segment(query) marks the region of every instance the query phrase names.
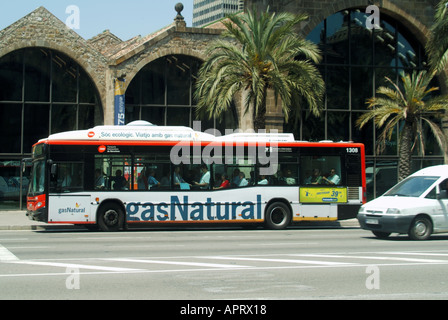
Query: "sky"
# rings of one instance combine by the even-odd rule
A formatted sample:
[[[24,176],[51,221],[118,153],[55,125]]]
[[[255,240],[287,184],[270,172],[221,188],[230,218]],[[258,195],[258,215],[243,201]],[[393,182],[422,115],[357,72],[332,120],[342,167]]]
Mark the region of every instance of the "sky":
[[[2,1],[0,8],[0,31],[41,6],[43,6],[63,22],[76,23],[73,18],[74,11],[69,10],[66,14],[67,8],[73,5],[79,8],[79,29],[73,30],[87,40],[108,29],[122,40],[127,40],[138,35],[145,36],[154,32],[172,23],[177,14],[174,8],[178,2],[184,3],[184,9],[182,12],[188,27],[192,27],[193,5],[193,0],[17,0],[13,1]]]

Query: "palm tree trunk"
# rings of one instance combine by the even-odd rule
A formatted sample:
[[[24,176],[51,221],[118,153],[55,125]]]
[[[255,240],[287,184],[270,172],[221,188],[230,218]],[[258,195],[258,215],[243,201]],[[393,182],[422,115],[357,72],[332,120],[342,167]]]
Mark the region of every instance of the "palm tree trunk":
[[[399,146],[399,152],[398,175],[398,180],[400,181],[408,177],[411,173],[412,149],[412,123],[405,120],[405,124],[402,132],[400,141]]]
[[[246,103],[245,105],[249,92],[249,91],[244,89],[236,96],[238,96],[236,100],[237,108],[239,116],[239,129],[245,132],[249,131],[254,130],[254,107],[252,103],[251,102],[249,106],[246,111]]]

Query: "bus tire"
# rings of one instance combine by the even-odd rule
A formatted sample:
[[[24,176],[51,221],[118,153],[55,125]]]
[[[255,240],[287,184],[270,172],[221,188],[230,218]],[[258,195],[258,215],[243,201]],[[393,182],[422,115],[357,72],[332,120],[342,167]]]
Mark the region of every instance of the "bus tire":
[[[274,202],[267,207],[265,214],[265,223],[267,228],[274,230],[282,230],[286,228],[290,224],[291,218],[291,212],[289,206],[282,202]]]
[[[413,221],[411,224],[408,235],[413,240],[426,240],[431,236],[433,227],[430,219],[424,216],[417,216]]]
[[[119,231],[122,227],[124,223],[124,216],[123,209],[118,204],[114,203],[109,203],[104,205],[99,209],[97,217],[97,221],[98,225],[102,231],[107,232],[114,232]]]

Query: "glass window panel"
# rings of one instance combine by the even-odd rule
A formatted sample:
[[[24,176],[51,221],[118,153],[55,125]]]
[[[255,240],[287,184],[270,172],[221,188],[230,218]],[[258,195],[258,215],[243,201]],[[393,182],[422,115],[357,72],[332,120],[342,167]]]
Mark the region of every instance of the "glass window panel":
[[[300,140],[313,141],[318,141],[325,140],[325,115],[326,114],[322,113],[321,117],[316,117],[312,115],[309,111],[304,111],[302,119],[302,134]]]
[[[22,104],[0,104],[0,125],[2,129],[2,133],[0,136],[0,146],[1,153],[21,153],[21,130],[22,108]],[[31,152],[31,150],[27,150],[27,152]]]
[[[88,75],[83,69],[84,68],[79,67],[79,102],[82,103],[98,103],[98,94],[94,83]]]
[[[49,51],[42,49],[27,49],[25,52],[25,101],[42,102],[50,102],[50,72],[51,54]]]
[[[353,112],[352,117],[352,136],[351,140],[358,143],[363,143],[365,146],[365,155],[374,155],[374,137],[373,120],[367,124],[361,129],[356,126],[356,122],[362,113]]]
[[[396,29],[389,23],[382,19],[380,29],[375,29],[374,33],[375,53],[375,66],[387,66],[394,67],[396,66],[397,48],[397,44]]]
[[[374,179],[375,177],[375,197],[379,197],[395,185],[398,181],[398,166],[396,161],[390,161],[384,160],[386,161],[377,161],[375,169]]]
[[[72,131],[76,130],[76,113],[77,109],[76,106],[58,105],[53,105],[51,111],[51,134],[59,133],[66,131]]]
[[[307,36],[307,40],[311,41],[318,45],[320,50],[324,53],[325,53],[325,21],[323,21],[317,25]],[[325,63],[325,58],[324,61]]]
[[[69,163],[65,162],[63,163],[54,163],[57,165],[57,169],[56,173],[51,175],[50,184],[50,192],[65,193],[84,191],[84,163]]]
[[[20,179],[21,163],[20,159],[15,159],[7,158],[0,160],[0,209],[13,210],[18,208],[20,203]],[[30,180],[26,177],[23,178],[22,194],[23,198],[26,198],[27,188],[29,181]]]
[[[366,22],[368,15],[363,12],[356,10],[351,13],[351,29],[350,33],[351,37],[351,64],[358,65],[373,65],[373,42],[372,38],[373,30],[366,28]]]
[[[80,107],[79,105],[78,118],[78,130],[83,130],[92,128],[103,124],[103,114],[102,109],[100,105],[96,105],[92,106],[81,105]]]
[[[422,124],[423,128],[425,152],[424,154],[430,156],[438,155],[442,155],[443,154],[441,149],[432,131],[426,121],[425,120]],[[442,127],[441,119],[437,119],[433,117],[429,117],[430,120],[435,123],[440,127]],[[417,152],[417,148],[415,148],[416,150]]]
[[[27,153],[31,153],[32,145],[36,143],[41,139],[45,138],[49,136],[49,113],[50,109],[49,105],[31,105],[27,104],[29,105],[25,105],[24,122],[24,130],[23,143],[24,147],[23,152]]]
[[[103,155],[99,156],[95,156],[95,170],[100,172],[94,176],[101,176],[104,180],[95,182],[98,188],[105,190],[130,190],[131,186],[133,186],[132,161],[131,156],[121,155],[117,156],[107,155]]]
[[[352,67],[351,72],[351,84],[352,106],[352,110],[366,110],[367,108],[366,100],[374,96],[373,73],[373,69],[369,67]]]
[[[167,58],[168,62],[167,69],[168,67],[167,84],[168,90],[167,94],[168,98],[168,105],[190,105],[190,85],[191,83],[190,78],[190,74],[191,70],[190,63],[184,57],[180,56],[174,56]]]
[[[328,140],[337,141],[346,141],[350,134],[350,113],[346,112],[328,112],[327,119]]]
[[[22,101],[23,75],[23,50],[11,53],[1,58],[0,59],[0,101]]]
[[[167,109],[167,125],[170,126],[191,126],[190,122],[191,116],[190,117],[191,111],[192,109],[188,107],[189,108],[174,108],[172,107]]]
[[[69,58],[59,53],[53,52],[52,67],[53,76],[52,83],[52,88],[53,102],[77,102],[78,71],[78,66]]]
[[[396,83],[398,79],[397,69],[393,68],[376,68],[375,71],[375,92],[379,87],[383,86],[390,87],[392,86],[389,81],[386,80],[386,77]]]
[[[339,156],[322,156],[318,157],[314,156],[302,156],[300,160],[300,185],[340,185],[346,181],[341,181],[342,173],[341,175],[342,170],[341,157]]]
[[[158,104],[165,105],[165,63],[163,59],[160,59],[153,62],[147,66],[143,69],[140,76],[141,82],[141,88],[142,104]],[[136,81],[135,85],[140,85]]]
[[[396,156],[398,151],[398,144],[397,129],[395,128],[391,138],[390,140],[386,139],[385,144],[385,148],[383,152],[381,153],[377,153],[377,148],[379,141],[376,142],[376,148],[375,152],[379,155],[387,155]],[[384,130],[384,125],[383,127],[379,129],[375,126],[377,140],[383,132]]]
[[[166,125],[165,124],[165,116],[166,108],[164,107],[142,107],[141,116],[141,120],[145,120],[155,125],[162,126]]]
[[[140,120],[140,110],[141,108],[137,106],[134,106],[126,105],[125,110],[125,119],[126,123],[130,123],[137,120]]]
[[[141,73],[138,73],[130,83],[126,91],[125,96],[125,102],[126,106],[131,105],[137,104],[141,104]]]
[[[327,66],[326,83],[327,105],[327,109],[344,109],[348,110],[350,105],[349,102],[349,67],[341,67]]]
[[[327,63],[345,64],[349,64],[349,43],[348,39],[349,33],[349,29],[348,22],[350,14],[348,10],[344,10],[333,15],[327,18],[326,46],[327,59]]]
[[[420,63],[419,62],[419,57],[418,46],[413,47],[403,35],[400,32],[398,35],[398,45],[397,43],[398,51],[398,66],[406,68],[418,68]]]

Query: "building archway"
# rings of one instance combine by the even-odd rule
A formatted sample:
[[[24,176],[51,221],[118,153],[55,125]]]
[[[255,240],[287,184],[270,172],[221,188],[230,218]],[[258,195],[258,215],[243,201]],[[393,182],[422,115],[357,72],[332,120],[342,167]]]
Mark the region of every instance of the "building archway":
[[[327,17],[308,33],[307,38],[320,46],[323,54],[323,60],[319,67],[326,84],[326,89],[324,111],[319,119],[303,111],[297,131],[287,123],[285,131],[294,131],[298,138],[304,140],[323,140],[344,141],[351,140],[364,143],[366,147],[367,165],[373,176],[367,191],[369,197],[379,196],[397,181],[396,169],[398,157],[398,137],[396,133],[383,154],[376,154],[376,139],[380,132],[372,123],[361,130],[354,124],[361,114],[367,111],[366,100],[374,96],[378,87],[386,85],[385,76],[398,83],[402,72],[410,72],[428,69],[428,65],[423,45],[410,29],[405,26],[402,21],[381,12],[380,28],[371,30],[366,27],[366,19],[371,15],[358,8],[341,10]],[[428,165],[443,163],[443,154],[431,136],[427,136],[425,157],[413,157],[413,171]],[[383,178],[374,174],[388,172]]]
[[[183,126],[192,127],[194,121],[200,120],[196,114],[196,102],[194,96],[194,90],[197,77],[202,61],[196,57],[179,54],[170,54],[154,60],[143,67],[133,78],[129,84],[126,91],[126,123],[138,120],[146,120],[156,125],[165,126]],[[231,116],[225,116],[221,119],[207,120],[201,119],[201,129],[204,130],[215,128],[224,133],[224,128],[233,128],[233,120]]]
[[[62,52],[42,47],[21,48],[0,57],[0,124],[2,128],[0,156],[0,183],[12,185],[17,183],[12,181],[20,176],[20,161],[31,154],[32,145],[40,139],[59,132],[91,128],[104,122],[103,110],[100,97],[95,85],[85,70],[74,60]],[[3,203],[19,204],[19,186],[15,186],[12,190],[8,189],[8,199],[0,193],[0,209]],[[26,186],[22,186],[22,191],[26,190]]]

